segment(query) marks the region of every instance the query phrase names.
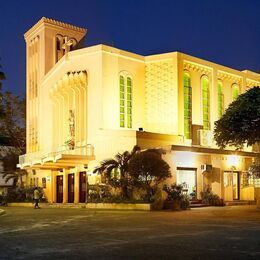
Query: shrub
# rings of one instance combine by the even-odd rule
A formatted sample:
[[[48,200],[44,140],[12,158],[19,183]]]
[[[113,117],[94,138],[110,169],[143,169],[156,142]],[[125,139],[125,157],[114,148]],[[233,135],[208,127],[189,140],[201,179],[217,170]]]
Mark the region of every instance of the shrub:
[[[223,201],[218,195],[214,194],[209,186],[208,185],[205,189],[205,191],[203,191],[200,193],[202,201],[202,203],[208,204],[212,206],[223,206]]]
[[[96,203],[103,201],[106,197],[107,198],[111,196],[109,189],[109,186],[107,185],[89,185],[88,190],[88,200],[86,201]]]
[[[152,206],[151,204],[153,210],[162,210],[164,206],[164,201],[165,201],[167,197],[167,193],[163,190],[161,189],[157,189],[153,197],[152,198],[152,202],[153,200]]]
[[[185,209],[189,208],[190,203],[189,200],[189,196],[184,194],[183,193],[183,186],[181,185],[173,184],[169,186],[167,185],[166,184],[163,188],[163,190],[167,193],[166,204],[164,205],[170,205],[167,202],[171,202],[172,205],[170,207],[173,209]]]
[[[142,199],[126,198],[121,192],[119,193],[114,190],[108,185],[90,185],[88,189],[88,202],[93,203],[144,203],[144,200]]]
[[[9,189],[6,197],[7,202],[33,202],[33,197],[34,187],[22,187],[18,188],[15,188]],[[38,189],[40,193],[41,202],[45,202],[47,201],[45,197],[44,198],[44,193],[43,188],[39,187],[38,188]]]

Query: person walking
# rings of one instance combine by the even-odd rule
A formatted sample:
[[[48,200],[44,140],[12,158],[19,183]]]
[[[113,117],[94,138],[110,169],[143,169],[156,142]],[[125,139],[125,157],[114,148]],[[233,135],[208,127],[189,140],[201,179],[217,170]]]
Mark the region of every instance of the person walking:
[[[33,196],[35,203],[34,207],[35,209],[38,208],[39,209],[40,208],[39,205],[40,193],[37,187],[35,187],[34,191]]]

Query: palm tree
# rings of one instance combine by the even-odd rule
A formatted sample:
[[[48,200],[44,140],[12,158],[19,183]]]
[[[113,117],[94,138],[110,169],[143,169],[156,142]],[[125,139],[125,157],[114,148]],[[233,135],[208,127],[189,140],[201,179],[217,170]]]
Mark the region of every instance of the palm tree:
[[[140,147],[136,145],[135,145],[132,150],[131,152],[127,151],[120,153],[116,154],[114,159],[109,159],[103,160],[100,164],[100,166],[98,166],[94,169],[94,173],[96,173],[103,174],[106,180],[111,186],[116,187],[120,187],[124,198],[129,198],[128,190],[130,182],[130,177],[128,171],[128,167],[130,159],[137,153],[140,151]]]
[[[19,184],[22,185],[22,177],[27,174],[25,170],[17,169],[16,164],[17,166],[18,160],[18,156],[16,152],[14,151],[9,151],[5,156],[1,158],[2,163],[2,167],[0,169],[0,173],[5,181],[6,182],[7,182],[12,179],[14,180],[13,185],[15,188],[19,180]]]

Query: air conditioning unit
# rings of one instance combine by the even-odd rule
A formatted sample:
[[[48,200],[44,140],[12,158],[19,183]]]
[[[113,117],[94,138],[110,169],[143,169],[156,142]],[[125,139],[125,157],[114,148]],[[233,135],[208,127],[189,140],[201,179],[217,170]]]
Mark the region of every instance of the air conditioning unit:
[[[199,130],[200,144],[202,146],[211,147],[213,144],[213,135],[212,131],[208,130]]]
[[[201,168],[202,172],[211,172],[212,170],[212,165],[207,164],[203,164],[202,166],[201,164]]]

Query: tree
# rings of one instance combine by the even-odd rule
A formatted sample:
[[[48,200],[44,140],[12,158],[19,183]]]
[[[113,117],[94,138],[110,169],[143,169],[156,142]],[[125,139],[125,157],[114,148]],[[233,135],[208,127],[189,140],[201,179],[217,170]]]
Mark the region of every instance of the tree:
[[[217,145],[223,148],[228,145],[232,145],[238,148],[242,148],[244,144],[253,145],[260,142],[260,87],[255,87],[240,95],[236,98],[238,99],[231,103],[226,111],[223,116],[219,120],[215,122],[214,135]]]
[[[2,88],[2,80],[5,80],[5,75],[3,71],[1,69],[1,64],[0,66],[0,119],[3,118],[4,114],[2,102],[2,90],[1,92]]]
[[[22,185],[22,177],[27,174],[25,170],[17,169],[16,165],[18,164],[19,152],[18,150],[14,148],[10,148],[2,158],[0,158],[2,163],[2,167],[0,168],[0,172],[5,180],[5,182],[7,182],[11,179],[15,180],[14,181],[13,185],[15,188],[19,180],[20,185]]]
[[[2,95],[2,99],[3,115],[0,121],[0,136],[8,137],[10,141],[10,145],[18,149],[21,153],[25,153],[25,99],[14,95],[10,92],[3,92]]]
[[[2,92],[2,83],[1,81],[5,79],[5,75],[0,69],[0,145],[8,146],[7,153],[1,153],[1,158],[2,165],[1,169],[0,174],[2,174],[6,182],[10,179],[14,179],[14,185],[18,184],[17,183],[19,179],[22,184],[22,176],[26,174],[26,172],[17,168],[18,159],[20,154],[25,153],[25,99],[14,95],[10,92]]]
[[[16,165],[18,164],[19,155],[25,153],[25,101],[16,96],[9,92],[4,92],[2,96],[3,114],[2,118],[0,120],[0,145],[7,143],[7,145],[11,147],[7,152],[8,153],[3,154],[1,160],[3,164],[3,169],[1,173],[6,182],[13,178],[15,186],[19,180],[22,185],[22,177],[27,173],[23,170],[17,169]]]
[[[242,149],[245,144],[248,146],[254,144],[259,155],[260,150],[260,86],[252,88],[243,94],[238,96],[237,100],[231,103],[226,111],[223,116],[219,120],[215,122],[214,135],[216,142],[219,147],[224,148],[229,145],[234,146],[238,149]],[[258,154],[257,161],[256,166],[259,165],[259,156]],[[260,177],[260,173],[258,169],[258,174]]]
[[[156,188],[161,181],[171,177],[170,166],[161,158],[161,154],[158,150],[152,149],[148,149],[148,150],[135,154],[132,158],[129,163],[129,174],[132,178],[135,184],[143,186],[146,191],[147,195],[147,200],[151,202],[152,190],[152,182]]]
[[[121,188],[121,191],[124,198],[129,198],[128,190],[130,182],[130,177],[128,171],[129,162],[132,157],[137,153],[140,151],[140,147],[136,146],[135,145],[131,152],[126,151],[122,153],[118,153],[115,157],[114,159],[107,159],[101,162],[99,166],[94,169],[94,173],[99,172],[97,173],[103,174],[108,184],[109,184],[113,187],[117,187]]]

